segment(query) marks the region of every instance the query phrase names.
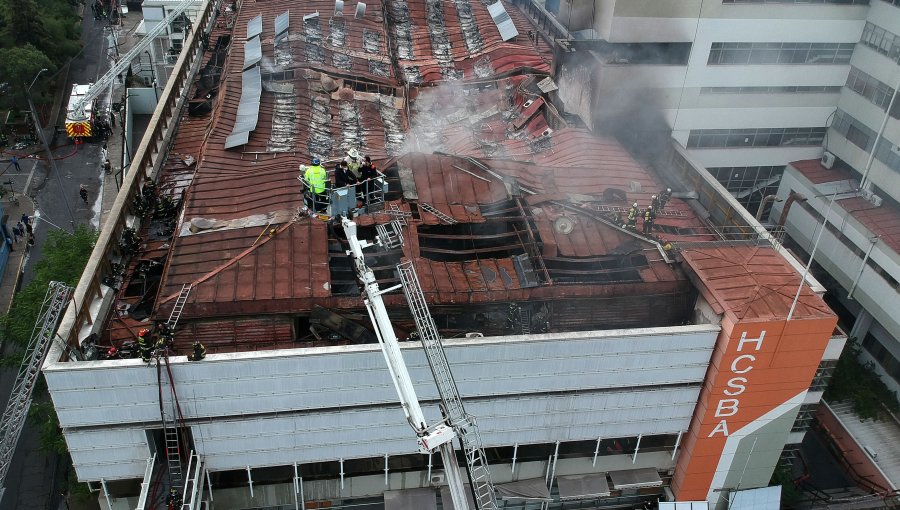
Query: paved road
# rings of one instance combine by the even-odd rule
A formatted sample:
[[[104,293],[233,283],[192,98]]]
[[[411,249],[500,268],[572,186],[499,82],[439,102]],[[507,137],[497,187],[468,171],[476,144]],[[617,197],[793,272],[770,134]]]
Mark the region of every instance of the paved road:
[[[36,201],[35,245],[24,269],[23,286],[33,278],[35,263],[39,258],[49,230],[60,228],[71,231],[73,225],[84,224],[98,225],[101,175],[101,144],[85,144],[76,146],[68,142],[64,136],[58,136],[53,150],[59,174],[51,172],[44,161],[23,160],[22,172],[3,175],[3,181],[12,180],[15,189],[21,191],[34,169],[29,193]],[[5,482],[6,491],[0,505],[0,510],[40,510],[65,508],[58,493],[63,489],[67,462],[55,455],[48,455],[40,451],[37,432],[30,424],[26,424]],[[82,39],[85,50],[71,62],[69,77],[63,101],[67,102],[72,83],[90,83],[109,68],[108,50],[109,30],[92,18],[89,7],[83,24]],[[16,371],[5,371],[0,374],[0,395],[9,395]],[[84,204],[78,193],[80,183],[89,188],[89,204]],[[63,127],[64,108],[54,125]],[[48,126],[47,132],[52,133],[54,126]]]

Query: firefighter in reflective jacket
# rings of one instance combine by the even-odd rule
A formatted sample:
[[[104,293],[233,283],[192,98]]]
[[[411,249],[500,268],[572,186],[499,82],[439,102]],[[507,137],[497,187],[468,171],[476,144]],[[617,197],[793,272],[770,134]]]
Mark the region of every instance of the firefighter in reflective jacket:
[[[197,361],[201,360],[205,357],[206,353],[206,349],[204,345],[198,341],[193,342],[193,350],[191,354],[187,357],[189,361]]]
[[[635,229],[638,213],[639,211],[637,201],[629,208],[627,215],[627,223],[623,226],[628,229]]]
[[[643,233],[648,234],[652,233],[653,223],[656,217],[656,212],[651,204],[644,212],[643,219]]]
[[[145,328],[139,331],[138,340],[138,345],[141,356],[144,362],[149,362],[151,358],[153,348],[149,330]]]
[[[325,195],[327,179],[327,174],[324,168],[322,167],[318,158],[312,159],[312,165],[307,168],[304,174],[304,181],[307,187],[309,200],[313,202],[307,205],[316,212],[320,212],[324,210],[325,206]]]

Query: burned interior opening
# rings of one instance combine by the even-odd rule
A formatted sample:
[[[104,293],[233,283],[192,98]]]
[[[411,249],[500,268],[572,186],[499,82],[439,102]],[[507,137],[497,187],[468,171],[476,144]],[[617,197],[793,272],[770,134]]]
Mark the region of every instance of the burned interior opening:
[[[329,225],[328,247],[329,267],[331,282],[331,295],[358,295],[360,290],[352,259],[346,252],[349,248],[349,244],[342,229]],[[372,269],[378,282],[381,286],[392,285],[398,281],[395,269],[400,262],[403,255],[402,248],[392,249],[393,250],[373,249],[366,252],[366,265]],[[358,235],[360,239],[376,239],[377,232],[374,226],[360,227],[358,229]]]
[[[450,225],[424,225],[419,227],[418,232],[420,252],[422,256],[431,260],[445,262],[460,262],[485,258],[509,258],[527,253],[526,244],[530,242],[527,235],[524,219],[500,218],[480,223],[461,223]]]
[[[599,283],[622,282],[638,282],[642,280],[639,270],[649,265],[645,256],[641,254],[633,254],[622,256],[590,257],[583,258],[563,257],[544,258],[544,263],[551,277],[555,283]]]

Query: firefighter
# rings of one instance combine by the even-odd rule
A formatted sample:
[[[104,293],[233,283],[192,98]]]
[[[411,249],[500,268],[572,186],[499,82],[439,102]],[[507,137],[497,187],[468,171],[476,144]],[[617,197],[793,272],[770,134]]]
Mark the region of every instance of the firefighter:
[[[358,182],[361,178],[361,172],[362,162],[358,150],[352,147],[351,149],[347,151],[347,155],[344,160],[347,164],[351,173]]]
[[[644,212],[643,219],[643,234],[649,234],[652,232],[653,224],[656,216],[656,212],[651,204]]]
[[[653,208],[655,210],[659,210],[660,206],[660,198],[656,195],[652,195],[650,204]]]
[[[153,345],[150,336],[150,330],[144,328],[139,331],[138,338],[138,345],[142,360],[149,363],[152,355],[152,349]]]
[[[636,223],[639,210],[637,202],[634,202],[628,211],[627,216],[627,222],[624,227],[633,231],[636,227]]]
[[[79,194],[81,198],[84,202],[86,204],[88,204],[88,192],[84,184],[80,184]]]
[[[660,204],[659,209],[662,210],[670,199],[672,194],[671,188],[668,188],[660,194],[659,200]]]
[[[195,341],[192,345],[193,350],[191,354],[187,357],[189,361],[198,361],[204,359],[207,351],[204,345],[198,341]]]
[[[309,192],[308,197],[312,211],[321,212],[325,210],[325,194],[327,182],[327,174],[325,170],[321,165],[319,158],[312,158],[312,165],[307,168],[304,174],[304,181]]]
[[[348,166],[346,162],[342,160],[337,163],[334,172],[334,176],[335,188],[340,188],[351,185],[356,184],[356,180],[353,175],[349,171]]]

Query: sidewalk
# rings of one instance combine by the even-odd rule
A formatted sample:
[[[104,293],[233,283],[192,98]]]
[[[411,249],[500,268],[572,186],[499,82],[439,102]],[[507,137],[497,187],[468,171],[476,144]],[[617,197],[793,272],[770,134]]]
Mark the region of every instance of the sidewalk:
[[[0,287],[0,314],[8,314],[22,274],[28,251],[26,239],[20,238],[18,242],[13,245],[13,250],[10,254]],[[34,204],[29,196],[20,196],[18,205],[4,201],[3,206],[8,217],[7,224],[11,231],[23,214],[34,216]]]

